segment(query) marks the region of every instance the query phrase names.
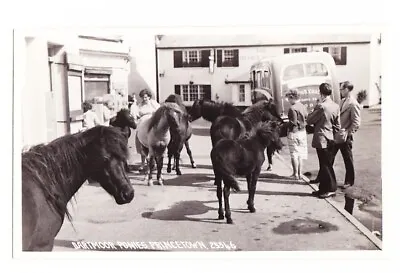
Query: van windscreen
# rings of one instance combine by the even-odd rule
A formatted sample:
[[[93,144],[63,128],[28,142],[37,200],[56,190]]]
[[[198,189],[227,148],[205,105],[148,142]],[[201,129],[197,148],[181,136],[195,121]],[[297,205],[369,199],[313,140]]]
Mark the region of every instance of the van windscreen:
[[[328,76],[328,70],[326,66],[322,63],[306,63],[302,64],[298,64],[287,66],[284,71],[283,76],[283,80],[286,81],[294,79],[306,77],[321,76]]]

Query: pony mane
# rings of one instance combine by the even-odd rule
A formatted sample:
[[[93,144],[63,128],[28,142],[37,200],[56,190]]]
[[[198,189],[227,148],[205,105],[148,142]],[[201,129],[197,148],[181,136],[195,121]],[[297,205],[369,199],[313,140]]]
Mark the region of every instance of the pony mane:
[[[217,117],[222,115],[226,116],[237,117],[241,116],[241,111],[235,107],[232,103],[222,102],[218,102],[207,100],[203,100],[201,104],[202,106],[203,117],[207,120],[212,121],[216,119]]]
[[[257,102],[246,109],[245,110],[242,115],[245,121],[249,122],[249,126],[254,127],[258,122],[265,121],[267,120],[266,116],[267,112],[273,119],[280,120],[280,118],[279,117],[275,117],[276,113],[272,113],[267,107],[268,106],[272,106],[272,102],[266,100],[262,100]]]
[[[148,129],[149,131],[158,125],[163,116],[171,110],[175,111],[176,112],[181,115],[184,115],[185,113],[181,107],[178,104],[170,102],[163,102],[160,107],[155,111],[150,119]]]
[[[180,107],[185,107],[183,103],[183,101],[180,95],[174,94],[170,94],[172,95],[169,95],[165,101],[165,102],[174,103],[178,104]]]
[[[30,180],[41,188],[52,208],[63,217],[65,213],[69,221],[73,219],[67,208],[63,206],[63,201],[68,202],[68,196],[73,196],[73,192],[74,175],[70,173],[72,169],[75,175],[83,175],[85,171],[83,166],[78,164],[89,156],[101,151],[93,148],[100,148],[96,145],[107,147],[107,151],[120,160],[126,160],[128,153],[126,139],[116,128],[101,126],[97,126],[86,131],[61,137],[52,141],[46,145],[40,144],[33,147],[27,152],[22,153],[22,170],[23,184],[25,179]],[[87,148],[89,144],[94,144],[94,147]]]
[[[275,123],[276,125],[276,122],[274,121],[270,121],[266,122],[261,122],[254,126],[251,130],[246,132],[240,139],[241,140],[253,140],[257,138],[260,132],[262,134],[273,133],[274,129],[276,128],[272,125]]]

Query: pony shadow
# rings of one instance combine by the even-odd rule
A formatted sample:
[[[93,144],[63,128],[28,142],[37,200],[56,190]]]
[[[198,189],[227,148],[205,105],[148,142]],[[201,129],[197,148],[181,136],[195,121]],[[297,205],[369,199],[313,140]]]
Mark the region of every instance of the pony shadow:
[[[200,136],[210,136],[210,129],[208,128],[192,128],[192,131],[193,135]]]
[[[304,182],[300,181],[293,180],[286,176],[281,176],[276,174],[270,173],[261,173],[259,177],[258,182],[265,183],[287,184],[290,185],[295,184],[300,185],[304,185]]]
[[[218,220],[217,218],[195,218],[189,216],[195,215],[199,215],[204,214],[210,211],[216,211],[217,209],[210,207],[204,204],[210,203],[214,203],[218,201],[206,201],[188,200],[175,203],[171,208],[155,211],[150,211],[142,213],[143,218],[160,220],[167,221],[188,221],[209,223],[220,224],[225,224],[225,221]]]
[[[137,248],[137,249],[121,247],[114,243],[114,247],[107,248],[103,248],[83,249],[77,251],[103,251],[108,252],[119,251],[117,252],[124,251],[132,252],[141,251],[167,251],[169,250],[151,249],[141,249]],[[76,243],[82,240],[76,241],[66,240],[56,239],[54,242],[54,246],[63,247],[65,247],[71,249],[77,250],[74,246],[73,247],[73,243]]]
[[[203,188],[213,188],[214,176],[213,174],[201,173],[196,173],[194,174],[185,174],[169,179],[165,179],[164,184],[167,186],[185,186]]]
[[[305,197],[309,197],[313,195],[311,193],[297,192],[275,191],[266,191],[256,190],[256,195],[276,196],[294,196]],[[239,192],[233,193],[236,194],[248,194],[248,191],[243,189]],[[216,193],[216,188],[212,189],[209,190],[211,191],[215,191]]]
[[[199,169],[208,169],[213,170],[213,169],[212,165],[198,164],[196,164],[196,168]],[[189,169],[193,169],[192,168],[191,164],[184,163],[179,165]]]

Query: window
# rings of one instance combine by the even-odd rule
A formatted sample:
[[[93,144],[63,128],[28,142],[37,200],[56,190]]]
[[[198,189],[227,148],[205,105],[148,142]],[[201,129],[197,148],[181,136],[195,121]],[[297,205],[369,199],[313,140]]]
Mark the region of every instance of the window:
[[[283,75],[283,80],[286,80],[284,81],[300,78],[305,76],[304,73],[303,64],[297,64],[295,65],[291,65],[285,68]]]
[[[303,52],[307,52],[307,47],[296,47],[298,48],[292,47],[294,48],[284,48],[284,54],[293,53]]]
[[[239,65],[239,50],[237,49],[220,49],[222,50],[217,50],[217,67],[238,67]]]
[[[211,86],[209,85],[195,85],[191,84],[193,85],[176,85],[175,88],[175,92],[176,94],[180,94],[184,102],[192,102],[198,99],[206,99],[206,98],[210,99],[211,95]]]
[[[330,53],[334,60],[336,65],[346,65],[347,63],[347,47],[343,46],[331,46],[329,47],[324,47],[323,50],[325,52]]]
[[[245,85],[239,85],[239,102],[245,102]]]
[[[189,67],[209,67],[209,58],[211,50],[195,50],[190,49],[186,50],[174,51],[174,68]]]
[[[308,76],[326,76],[328,75],[328,71],[326,66],[324,64],[320,63],[309,63],[305,64],[305,75]]]
[[[183,62],[186,63],[199,63],[200,61],[200,55],[198,50],[192,50],[188,51],[183,51]]]
[[[232,50],[223,50],[223,62],[232,62],[234,58],[234,51]]]
[[[109,81],[110,76],[107,74],[85,74],[84,82],[85,90],[85,100],[89,100],[90,101],[96,98],[97,97],[104,97],[102,96],[109,93]]]

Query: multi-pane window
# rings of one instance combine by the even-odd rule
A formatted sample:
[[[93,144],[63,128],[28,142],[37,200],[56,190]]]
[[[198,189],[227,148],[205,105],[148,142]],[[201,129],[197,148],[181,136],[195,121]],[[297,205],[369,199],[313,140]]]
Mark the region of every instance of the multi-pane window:
[[[290,53],[294,53],[305,52],[309,51],[307,49],[307,47],[293,47],[289,48],[284,48],[284,52],[285,54]]]
[[[245,102],[245,85],[239,85],[239,102]]]
[[[238,67],[239,65],[239,50],[237,49],[220,49],[216,51],[217,55],[217,67]]]
[[[234,58],[234,50],[223,50],[223,62],[230,62],[228,61],[232,62]]]
[[[204,97],[204,86],[202,85],[181,85],[181,92],[183,101],[194,101],[198,99],[203,99]]]
[[[183,62],[186,63],[199,63],[200,61],[200,54],[198,50],[190,50],[188,51],[182,51],[183,57]]]

